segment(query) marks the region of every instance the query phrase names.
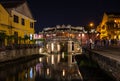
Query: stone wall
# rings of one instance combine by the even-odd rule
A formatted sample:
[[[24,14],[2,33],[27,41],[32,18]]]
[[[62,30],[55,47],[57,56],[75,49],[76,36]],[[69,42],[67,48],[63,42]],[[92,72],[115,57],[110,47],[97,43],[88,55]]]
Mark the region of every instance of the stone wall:
[[[120,81],[120,62],[117,61],[111,58],[103,56],[103,55],[96,53],[90,50],[85,50],[85,53],[87,57],[97,62],[101,69],[105,70],[108,74],[112,76],[118,81]]]
[[[22,57],[31,55],[35,54],[39,54],[39,48],[29,48],[25,49],[16,49],[10,50],[0,51],[0,62],[2,62],[15,59]]]

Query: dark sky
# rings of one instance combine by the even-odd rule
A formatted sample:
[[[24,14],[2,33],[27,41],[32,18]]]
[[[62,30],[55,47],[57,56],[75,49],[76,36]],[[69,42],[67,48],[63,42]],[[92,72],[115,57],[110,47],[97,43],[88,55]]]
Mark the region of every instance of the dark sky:
[[[118,0],[54,0],[56,1],[52,0],[27,0],[29,5],[34,18],[36,19],[34,20],[38,20],[37,21],[35,25],[35,28],[36,32],[43,31],[41,30],[45,27],[55,27],[57,25],[67,25],[69,24],[73,26],[83,26],[87,25],[91,22],[94,22],[96,26],[97,25],[98,25],[102,19],[102,17],[105,11],[106,12],[120,12],[120,1]]]

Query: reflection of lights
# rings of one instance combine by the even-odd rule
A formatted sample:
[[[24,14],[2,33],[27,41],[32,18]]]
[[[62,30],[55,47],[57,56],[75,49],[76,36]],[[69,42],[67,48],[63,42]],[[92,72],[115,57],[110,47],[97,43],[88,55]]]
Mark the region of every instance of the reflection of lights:
[[[99,36],[99,33],[97,33],[96,36]]]
[[[52,55],[51,58],[51,63],[54,64],[54,55]]]
[[[86,36],[84,35],[86,34],[82,34],[82,37]]]
[[[57,47],[58,53],[60,50],[60,45],[58,43]]]
[[[41,76],[43,64],[42,63],[38,63],[36,66],[36,72],[38,72]]]
[[[40,48],[39,51],[39,53],[42,53],[42,48]]]
[[[59,64],[60,60],[60,54],[58,54],[58,58],[57,59]]]
[[[48,48],[48,43],[46,46],[47,50]]]
[[[36,72],[39,72],[43,66],[43,64],[42,63],[38,63],[36,66]]]
[[[62,58],[64,58],[64,52],[62,52]]]
[[[25,78],[29,77],[28,76],[26,72],[25,74]]]
[[[48,67],[47,69],[47,75],[51,74],[50,73],[50,71]]]
[[[51,43],[51,49],[53,53],[54,50],[54,43]]]
[[[42,60],[42,58],[39,58],[40,63]]]
[[[63,68],[62,75],[65,76],[65,70]]]
[[[81,49],[78,47],[77,50],[78,51]]]
[[[48,64],[48,57],[46,59]]]
[[[30,78],[33,78],[33,68],[30,68]]]

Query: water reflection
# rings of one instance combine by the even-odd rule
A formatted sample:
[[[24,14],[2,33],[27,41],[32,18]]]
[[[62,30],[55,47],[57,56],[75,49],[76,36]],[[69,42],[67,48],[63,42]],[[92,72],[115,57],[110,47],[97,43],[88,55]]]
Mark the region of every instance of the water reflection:
[[[77,80],[81,80],[82,78],[81,74],[80,73],[79,69],[76,63],[75,59],[72,55],[68,55],[64,56],[64,57],[63,59],[63,55],[57,54],[51,54],[50,56],[46,57],[42,57],[42,61],[39,61],[41,62],[37,64],[36,67],[37,70],[36,71],[39,76],[39,77],[43,77],[47,79],[62,80],[69,80],[69,81],[73,79]]]
[[[63,80],[67,81],[76,80],[74,81],[78,80],[81,81],[82,77],[77,65],[75,59],[72,55],[65,55],[64,53],[64,59],[62,55],[63,54],[50,54],[52,55],[48,56],[41,57],[37,59],[27,62],[18,63],[13,65],[7,66],[3,68],[0,68],[0,81],[33,81],[48,80],[55,81],[53,80],[59,81]]]

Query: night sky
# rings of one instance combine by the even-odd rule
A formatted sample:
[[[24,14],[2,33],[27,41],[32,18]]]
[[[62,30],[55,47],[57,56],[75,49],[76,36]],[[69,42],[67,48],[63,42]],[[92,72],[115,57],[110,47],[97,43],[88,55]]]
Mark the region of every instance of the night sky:
[[[57,25],[67,25],[69,24],[73,26],[85,26],[89,24],[90,22],[94,22],[95,26],[96,26],[101,22],[104,12],[120,12],[120,1],[118,0],[62,0],[55,0],[57,1],[49,0],[27,0],[29,6],[33,15],[33,16],[37,22],[35,24],[35,29],[37,33],[42,31],[44,27],[55,27]]]

